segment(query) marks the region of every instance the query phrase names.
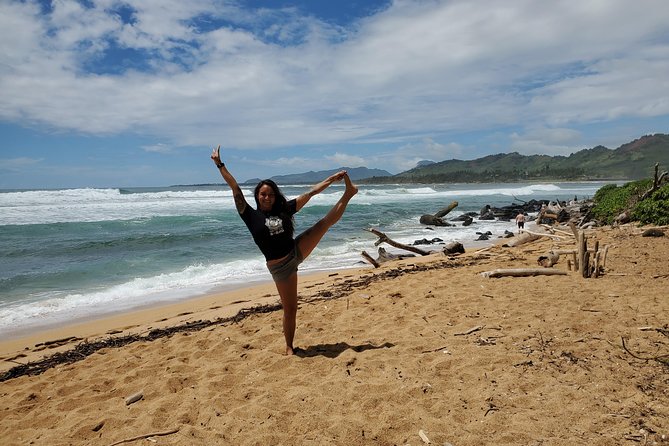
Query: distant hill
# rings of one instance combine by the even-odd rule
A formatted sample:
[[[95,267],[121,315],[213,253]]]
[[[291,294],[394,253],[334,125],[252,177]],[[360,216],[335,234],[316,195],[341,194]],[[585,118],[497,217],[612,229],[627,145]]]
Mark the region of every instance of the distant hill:
[[[348,167],[342,167],[337,169],[317,171],[312,171],[301,173],[272,176],[270,179],[280,185],[293,184],[314,184],[319,182],[333,174],[342,170],[346,170],[351,180],[358,181],[372,177],[380,177],[391,176],[392,174],[384,170],[378,169],[369,169],[365,167],[350,168]],[[245,181],[245,184],[257,184],[261,179],[256,178]]]
[[[473,160],[449,160],[420,166],[393,176],[368,178],[363,183],[410,183],[471,182],[492,182],[562,180],[566,181],[587,180],[633,180],[652,176],[655,163],[660,163],[662,170],[669,170],[669,135],[663,134],[645,136],[612,150],[602,146],[582,150],[568,156],[522,155],[516,152],[492,155]]]

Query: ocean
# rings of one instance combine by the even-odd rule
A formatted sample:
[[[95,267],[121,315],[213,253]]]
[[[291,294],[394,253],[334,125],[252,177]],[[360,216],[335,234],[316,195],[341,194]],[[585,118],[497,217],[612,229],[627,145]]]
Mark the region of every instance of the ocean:
[[[0,191],[0,336],[7,338],[64,323],[69,323],[144,306],[178,301],[214,292],[271,280],[262,256],[236,211],[230,190],[222,184],[218,186]],[[363,249],[376,258],[375,236],[365,229],[376,228],[398,242],[412,244],[415,240],[439,238],[445,242],[458,241],[468,247],[478,236],[476,232],[492,231],[494,239],[516,228],[512,221],[475,221],[471,226],[437,227],[429,228],[419,223],[419,215],[435,213],[455,200],[460,204],[446,218],[454,218],[466,212],[478,212],[486,205],[501,207],[533,199],[564,200],[591,198],[604,182],[530,184],[518,183],[493,184],[363,185],[348,206],[343,218],[328,232],[320,244],[300,267],[301,272],[328,271],[361,266]],[[336,184],[313,198],[295,217],[296,234],[306,229],[324,215],[343,193],[344,184]],[[308,191],[309,185],[286,185],[281,188],[289,199]],[[253,206],[252,187],[242,187],[248,202]],[[439,244],[422,247],[440,251]],[[399,253],[397,249],[385,245],[389,252]]]

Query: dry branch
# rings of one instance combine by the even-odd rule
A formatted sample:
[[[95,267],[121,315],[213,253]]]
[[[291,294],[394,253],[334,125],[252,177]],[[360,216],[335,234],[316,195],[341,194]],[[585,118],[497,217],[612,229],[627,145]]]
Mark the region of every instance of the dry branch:
[[[409,245],[405,245],[397,242],[391,239],[384,233],[373,228],[367,230],[378,236],[379,238],[375,243],[375,247],[382,243],[386,243],[397,248],[402,249],[419,254],[424,256],[430,254],[430,252],[422,250],[418,248]]]
[[[122,440],[116,442],[111,444],[110,446],[115,446],[121,444],[130,442],[142,439],[144,439],[156,436],[164,436],[173,434],[178,432],[180,428],[176,428],[168,431],[146,434]]]
[[[492,271],[482,272],[481,275],[487,278],[512,277],[525,277],[543,275],[567,275],[566,271],[542,268],[531,269],[533,268],[521,268],[519,269],[497,269]]]

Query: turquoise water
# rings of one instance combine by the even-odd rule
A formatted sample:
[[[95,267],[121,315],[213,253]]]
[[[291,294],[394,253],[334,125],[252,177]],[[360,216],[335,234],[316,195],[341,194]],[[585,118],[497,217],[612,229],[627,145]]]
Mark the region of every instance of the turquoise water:
[[[236,212],[229,189],[225,186],[162,188],[45,190],[35,191],[0,191],[0,335],[161,302],[180,300],[223,288],[270,280],[263,258]],[[342,220],[330,230],[319,246],[301,267],[302,271],[330,270],[360,266],[362,250],[374,255],[376,237],[365,230],[374,226],[399,242],[409,244],[418,239],[439,237],[446,242],[456,240],[466,244],[477,238],[476,232],[492,231],[495,237],[515,228],[513,223],[504,221],[477,221],[472,225],[429,229],[418,222],[420,215],[435,212],[456,200],[460,205],[447,216],[456,217],[464,212],[479,211],[484,205],[507,206],[518,200],[542,199],[553,200],[591,197],[603,183],[574,183],[512,184],[364,185],[350,203]],[[303,231],[324,215],[343,193],[343,185],[336,184],[316,196],[296,216],[296,233]],[[282,188],[287,197],[292,198],[308,190],[308,186],[289,185]],[[243,188],[248,202],[254,204],[250,187]]]

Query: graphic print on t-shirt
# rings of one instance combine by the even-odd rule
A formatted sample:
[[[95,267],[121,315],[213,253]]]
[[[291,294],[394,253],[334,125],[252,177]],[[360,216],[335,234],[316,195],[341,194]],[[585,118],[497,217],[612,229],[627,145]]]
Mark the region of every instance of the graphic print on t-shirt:
[[[269,230],[270,235],[275,235],[283,233],[284,231],[281,218],[276,216],[271,216],[266,218],[265,224]]]

